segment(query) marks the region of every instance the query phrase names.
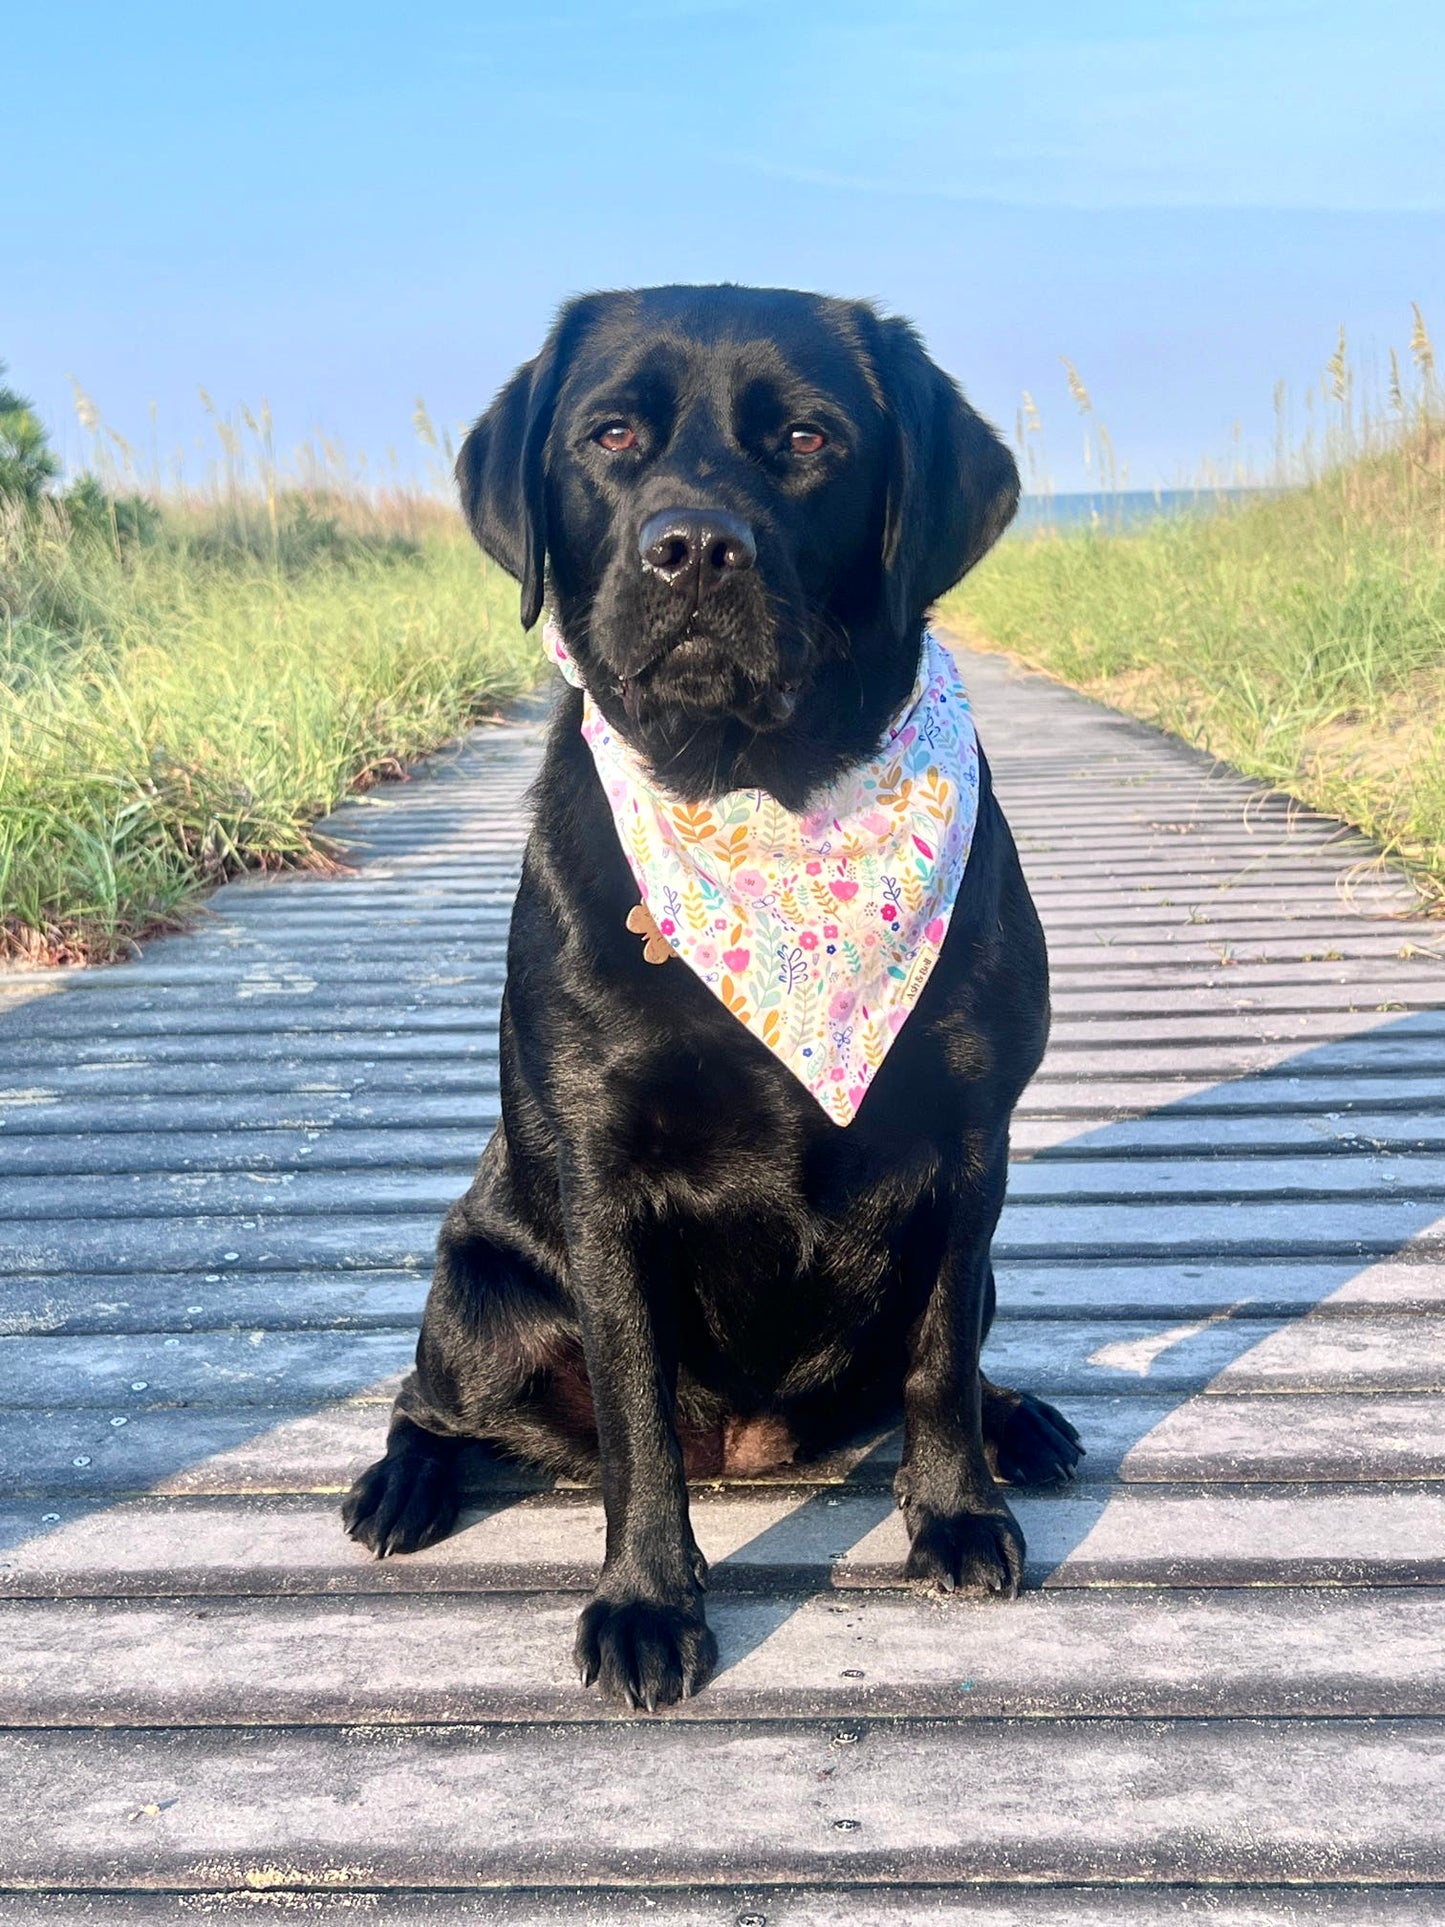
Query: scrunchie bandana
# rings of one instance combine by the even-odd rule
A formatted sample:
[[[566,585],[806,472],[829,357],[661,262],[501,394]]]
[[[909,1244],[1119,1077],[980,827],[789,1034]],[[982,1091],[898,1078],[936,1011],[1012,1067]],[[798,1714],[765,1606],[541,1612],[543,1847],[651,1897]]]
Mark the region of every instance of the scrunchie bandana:
[[[803,815],[792,814],[761,790],[738,790],[697,805],[675,800],[660,789],[645,762],[617,736],[584,689],[582,733],[590,749],[646,914],[634,911],[627,927],[649,937],[648,959],[668,960],[662,941],[802,1083],[836,1124],[848,1126],[932,972],[946,933],[972,845],[978,802],[978,747],[967,696],[950,654],[926,632],[917,684],[877,752],[845,775]],[[543,631],[547,651],[570,684],[584,687],[555,622]]]

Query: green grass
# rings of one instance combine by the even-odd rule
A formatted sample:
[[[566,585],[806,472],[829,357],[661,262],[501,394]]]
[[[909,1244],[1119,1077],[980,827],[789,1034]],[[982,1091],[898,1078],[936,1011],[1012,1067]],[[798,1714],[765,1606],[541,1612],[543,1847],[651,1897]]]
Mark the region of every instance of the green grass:
[[[1099,530],[1006,539],[939,611],[970,637],[1186,739],[1249,774],[1361,828],[1411,869],[1427,892],[1445,904],[1445,431],[1427,422],[1388,447],[1340,465],[1311,484],[1261,501],[1147,525],[1133,534]]]
[[[137,934],[181,922],[207,886],[244,870],[329,862],[310,825],[352,789],[391,775],[539,677],[540,649],[518,629],[516,586],[485,562],[451,512],[416,499],[379,512],[356,500],[293,497],[169,504],[160,510],[80,520],[48,505],[38,515],[0,504],[0,955],[36,962],[100,960],[124,954]]]

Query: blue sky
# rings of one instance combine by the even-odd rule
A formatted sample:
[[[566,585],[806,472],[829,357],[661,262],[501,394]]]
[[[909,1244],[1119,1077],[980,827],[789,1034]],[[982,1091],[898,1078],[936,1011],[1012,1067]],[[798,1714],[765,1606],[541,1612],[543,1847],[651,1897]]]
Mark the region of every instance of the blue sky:
[[[558,300],[583,287],[727,278],[869,295],[912,317],[979,406],[1010,426],[1024,388],[1039,402],[1056,484],[1081,486],[1080,431],[1059,357],[1076,362],[1135,484],[1169,483],[1230,455],[1233,424],[1267,456],[1276,379],[1298,391],[1320,371],[1343,322],[1364,364],[1407,339],[1413,298],[1445,339],[1445,6],[1400,0],[1365,6],[1301,0],[1143,0],[1003,9],[955,0],[594,0],[594,4],[257,4],[99,6],[12,8],[4,32],[7,176],[0,268],[0,355],[76,457],[70,373],[130,440],[170,451],[202,428],[199,383],[224,407],[269,398],[283,445],[317,426],[379,457],[390,443],[410,459],[414,397],[448,423],[471,416],[537,343]]]

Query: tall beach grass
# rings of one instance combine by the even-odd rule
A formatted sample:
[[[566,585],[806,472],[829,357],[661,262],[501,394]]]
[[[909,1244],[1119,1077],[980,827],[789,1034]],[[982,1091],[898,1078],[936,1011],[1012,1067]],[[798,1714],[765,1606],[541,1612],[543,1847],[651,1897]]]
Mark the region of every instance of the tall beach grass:
[[[92,483],[33,509],[0,503],[0,954],[13,962],[99,961],[127,953],[138,934],[182,921],[208,885],[248,869],[332,862],[312,824],[350,790],[392,775],[537,679],[541,657],[516,622],[516,587],[484,561],[445,500],[426,488],[377,487],[323,447],[282,472],[270,454],[268,421],[262,415],[218,425],[220,458],[202,484],[141,482],[119,437],[99,450]]]
[[[996,649],[1184,738],[1236,767],[1362,829],[1411,870],[1428,897],[1445,909],[1445,423],[1430,337],[1417,309],[1408,358],[1392,354],[1382,407],[1363,404],[1342,335],[1295,438],[1282,429],[1270,490],[1211,502],[1206,487],[1197,512],[1116,528],[1105,510],[1091,528],[1008,537],[946,601],[939,613],[981,647]],[[1072,368],[1069,383],[1089,433],[1095,429],[1092,398]]]

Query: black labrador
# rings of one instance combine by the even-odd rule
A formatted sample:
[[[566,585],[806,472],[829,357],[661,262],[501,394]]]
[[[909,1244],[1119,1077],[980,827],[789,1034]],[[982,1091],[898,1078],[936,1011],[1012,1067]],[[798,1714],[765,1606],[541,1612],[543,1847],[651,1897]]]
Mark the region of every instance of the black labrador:
[[[414,1550],[447,1534],[459,1510],[459,1446],[471,1439],[545,1469],[601,1477],[606,1561],[575,1642],[582,1679],[649,1710],[700,1688],[716,1662],[702,1601],[706,1568],[689,1523],[687,1475],[758,1469],[819,1453],[902,1408],[905,1438],[895,1487],[911,1540],[905,1576],[940,1590],[1013,1596],[1022,1582],[1024,1539],[998,1487],[1067,1478],[1080,1456],[1075,1428],[1036,1397],[990,1384],[978,1362],[996,1302],[989,1247],[1004,1195],[1010,1113],[1043,1054],[1049,1014],[1045,941],[984,762],[973,852],[938,964],[850,1126],[841,1128],[688,967],[652,968],[626,922],[637,895],[569,688],[552,722],[511,930],[501,1026],[501,1118],[471,1188],[446,1216],[415,1364],[397,1400],[384,1457],[358,1479],[343,1508],[348,1531],[379,1555]],[[1019,482],[1011,455],[903,323],[856,302],[723,285],[592,294],[565,306],[540,354],[517,372],[467,437],[457,468],[464,508],[480,545],[519,581],[525,626],[548,604],[601,714],[686,801],[757,787],[793,811],[873,750],[915,683],[925,610],[987,551],[1015,512]]]

